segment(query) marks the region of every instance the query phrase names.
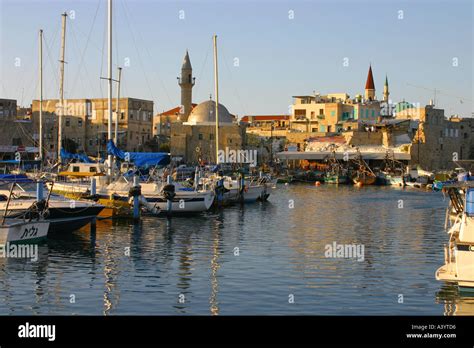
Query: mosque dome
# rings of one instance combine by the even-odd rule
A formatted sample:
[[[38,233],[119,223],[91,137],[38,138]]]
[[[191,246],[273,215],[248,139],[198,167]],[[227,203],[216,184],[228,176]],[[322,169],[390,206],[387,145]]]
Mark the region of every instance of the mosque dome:
[[[187,120],[187,124],[195,125],[204,124],[215,124],[216,119],[215,116],[215,101],[209,100],[199,104],[195,107],[194,107]],[[229,112],[226,107],[221,104],[218,105],[219,120],[219,124],[226,124],[233,123],[233,116]]]
[[[397,113],[407,109],[409,109],[415,107],[411,104],[405,101],[404,101],[397,103],[395,107],[395,110]]]

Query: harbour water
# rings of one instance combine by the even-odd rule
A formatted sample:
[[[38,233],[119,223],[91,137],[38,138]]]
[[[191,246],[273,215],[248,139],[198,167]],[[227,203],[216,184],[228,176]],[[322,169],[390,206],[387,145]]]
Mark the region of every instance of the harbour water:
[[[167,218],[144,217],[138,226],[127,220],[97,222],[95,230],[89,226],[74,232],[65,231],[39,246],[39,258],[37,262],[21,259],[0,259],[0,314],[23,314],[146,315],[255,315],[413,315],[474,314],[474,301],[461,297],[456,289],[435,280],[434,273],[443,263],[443,245],[447,240],[443,230],[446,202],[440,193],[388,187],[315,186],[301,185],[280,185],[267,202],[233,207],[195,217]],[[335,243],[364,245],[364,260],[325,257],[325,246]]]

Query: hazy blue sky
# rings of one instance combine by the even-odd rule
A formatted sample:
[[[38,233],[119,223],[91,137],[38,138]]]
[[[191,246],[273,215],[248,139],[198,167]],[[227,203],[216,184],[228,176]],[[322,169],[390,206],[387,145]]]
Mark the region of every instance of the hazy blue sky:
[[[438,88],[437,104],[449,114],[456,113],[469,117],[473,109],[473,8],[471,0],[349,1],[154,1],[114,0],[114,65],[124,66],[125,60],[129,59],[131,65],[123,69],[122,96],[155,100],[155,113],[180,104],[180,91],[176,81],[186,48],[188,48],[197,82],[193,92],[194,103],[206,100],[213,91],[212,34],[218,34],[220,73],[220,101],[233,113],[239,115],[252,114],[287,113],[293,95],[320,93],[348,92],[351,96],[363,93],[369,62],[373,68],[377,96],[381,97],[385,74],[388,74],[392,100],[404,100],[426,104],[433,95],[432,89]],[[35,1],[21,0],[0,0],[1,97],[13,98],[27,106],[37,95],[38,29],[44,29],[45,98],[58,98],[58,67],[61,12],[67,11],[75,17],[68,19],[66,61],[65,98],[106,97],[106,82],[98,78],[106,75],[106,0]],[[409,83],[429,89],[410,87]],[[233,66],[237,56],[240,66]],[[179,19],[181,9],[186,17]],[[347,56],[349,65],[342,66]],[[290,19],[290,11],[294,11],[294,18]]]

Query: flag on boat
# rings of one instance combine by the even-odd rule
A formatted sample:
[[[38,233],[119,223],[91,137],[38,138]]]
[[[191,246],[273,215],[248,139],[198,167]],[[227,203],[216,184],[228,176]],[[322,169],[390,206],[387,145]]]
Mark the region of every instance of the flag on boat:
[[[112,155],[122,160],[130,162],[134,164],[138,167],[144,167],[160,165],[166,165],[170,163],[170,154],[163,152],[125,152],[116,147],[113,141],[109,140],[107,143],[107,150],[108,154]]]

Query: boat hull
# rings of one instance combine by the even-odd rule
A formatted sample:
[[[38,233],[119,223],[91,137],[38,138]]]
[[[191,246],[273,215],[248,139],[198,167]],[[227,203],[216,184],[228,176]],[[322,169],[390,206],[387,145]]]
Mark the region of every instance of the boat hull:
[[[19,220],[2,226],[0,226],[0,245],[4,245],[8,243],[24,244],[35,243],[46,239],[50,225],[50,222],[45,220],[24,222]]]
[[[378,176],[376,182],[377,184],[382,185],[393,186],[397,186],[401,187],[405,186],[404,178],[401,176],[397,176],[386,175],[382,176]]]
[[[354,177],[352,180],[354,184],[359,185],[371,185],[375,184],[376,180],[376,177],[374,176],[362,176],[358,177]]]
[[[348,178],[347,176],[339,175],[332,175],[324,177],[324,182],[328,184],[344,184],[348,183]]]
[[[82,202],[70,201],[50,201],[48,209],[44,216],[49,222],[49,228],[50,232],[60,232],[76,230],[86,225],[98,216],[105,206]],[[18,218],[22,217],[31,218],[35,218],[34,214],[28,213],[27,209],[33,204],[34,200],[21,200],[24,202],[18,202],[12,201],[9,207],[8,218]],[[3,202],[0,202],[0,212],[5,209]]]
[[[214,199],[214,193],[211,191],[204,192],[194,191],[177,191],[175,196],[172,201],[172,206],[171,213],[175,214],[179,214],[200,213],[209,210],[213,203]],[[161,214],[168,214],[168,201],[160,194],[148,194],[142,192],[142,194],[149,203],[160,209]]]

